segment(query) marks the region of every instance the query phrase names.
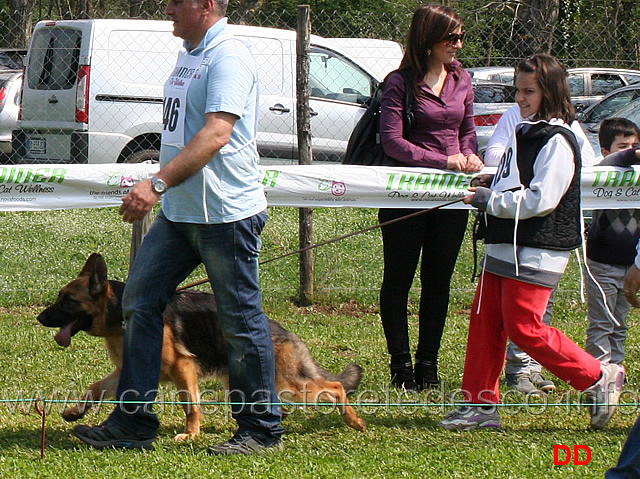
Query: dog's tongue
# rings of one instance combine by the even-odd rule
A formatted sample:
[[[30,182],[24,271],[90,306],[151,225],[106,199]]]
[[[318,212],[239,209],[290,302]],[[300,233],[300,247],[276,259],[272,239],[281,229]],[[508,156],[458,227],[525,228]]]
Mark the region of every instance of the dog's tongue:
[[[72,323],[71,323],[60,329],[58,333],[54,336],[56,343],[63,347],[68,347],[71,342],[71,337]]]

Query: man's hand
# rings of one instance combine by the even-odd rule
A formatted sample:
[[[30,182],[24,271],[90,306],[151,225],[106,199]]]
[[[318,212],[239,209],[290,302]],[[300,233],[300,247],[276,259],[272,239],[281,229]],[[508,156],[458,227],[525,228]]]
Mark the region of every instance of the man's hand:
[[[640,301],[638,298],[637,294],[640,287],[640,270],[633,264],[626,274],[624,280],[623,292],[625,297],[633,307],[640,308]]]
[[[159,201],[160,197],[153,189],[150,178],[136,185],[130,193],[123,199],[123,203],[119,210],[119,214],[122,215],[123,221],[131,223],[136,220],[141,220],[153,207]]]

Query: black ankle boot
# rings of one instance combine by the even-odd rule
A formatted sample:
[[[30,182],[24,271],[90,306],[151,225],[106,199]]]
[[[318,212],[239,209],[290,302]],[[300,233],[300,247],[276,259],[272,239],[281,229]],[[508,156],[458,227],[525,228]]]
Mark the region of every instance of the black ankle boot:
[[[416,360],[415,369],[415,380],[418,390],[428,389],[437,387],[439,384],[437,361],[423,360]]]
[[[416,382],[414,376],[412,364],[410,361],[405,363],[390,363],[391,377],[391,384],[396,387],[408,391],[416,391]]]

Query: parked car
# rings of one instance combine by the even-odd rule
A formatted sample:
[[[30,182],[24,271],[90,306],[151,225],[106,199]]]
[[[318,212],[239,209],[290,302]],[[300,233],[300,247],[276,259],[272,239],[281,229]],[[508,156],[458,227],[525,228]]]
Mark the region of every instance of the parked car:
[[[509,108],[515,104],[515,87],[510,84],[493,82],[478,80],[473,80],[474,98],[474,120],[478,142],[478,148],[481,158],[489,140],[495,129],[497,123],[501,116]]]
[[[602,157],[599,142],[598,134],[601,122],[606,118],[617,117],[627,118],[640,126],[640,94],[624,106],[619,109],[614,111],[609,115],[600,119],[600,121],[585,126],[585,132],[595,151],[596,155],[596,160],[599,161]]]
[[[28,50],[22,49],[0,49],[0,70],[22,70],[24,65],[23,60]]]
[[[501,83],[514,84],[515,71],[514,67],[493,66],[488,67],[474,67],[465,69],[471,74],[473,80],[486,80]]]
[[[609,117],[613,116],[615,112],[626,106],[636,99],[640,97],[640,83],[630,85],[625,87],[619,88],[608,94],[601,100],[582,111],[577,113],[577,117],[585,130],[595,125],[599,125],[601,121]]]
[[[0,70],[0,153],[7,155],[11,154],[12,150],[11,146],[12,132],[17,126],[21,90],[22,78],[23,74],[21,70]]]
[[[22,101],[21,120],[13,135],[14,161],[18,163],[88,163],[133,162],[157,159],[163,122],[163,84],[175,65],[175,59],[182,41],[174,35],[171,21],[94,19],[88,20],[41,21],[35,26],[27,58]],[[342,48],[341,43],[313,35],[310,54],[311,120],[314,159],[338,161],[345,152],[350,132],[362,114],[361,105],[373,92],[388,71],[398,66],[402,57],[402,49],[394,42],[382,42],[392,47],[383,49],[378,39],[371,44],[359,38],[357,49],[369,48],[369,62],[365,63]],[[259,73],[261,96],[257,143],[261,156],[290,159],[297,158],[296,95],[296,32],[292,31],[242,25],[230,25],[230,32],[251,44]],[[374,70],[371,66],[376,51],[381,68]]]
[[[619,88],[640,82],[640,70],[615,69],[609,68],[573,68],[567,70],[572,101],[577,111],[581,111],[598,102],[607,94]]]

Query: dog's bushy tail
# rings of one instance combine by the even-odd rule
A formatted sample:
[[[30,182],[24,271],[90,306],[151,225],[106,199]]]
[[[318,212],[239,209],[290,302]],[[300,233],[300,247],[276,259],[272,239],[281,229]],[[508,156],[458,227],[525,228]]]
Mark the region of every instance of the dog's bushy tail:
[[[337,375],[337,380],[342,384],[348,395],[354,392],[358,387],[361,381],[363,369],[358,365],[354,363],[349,363],[341,374]]]
[[[328,371],[314,361],[317,374],[321,375],[325,379],[329,381],[336,381],[341,383],[348,395],[356,391],[362,379],[363,368],[354,363],[348,364],[342,373],[336,375]]]

